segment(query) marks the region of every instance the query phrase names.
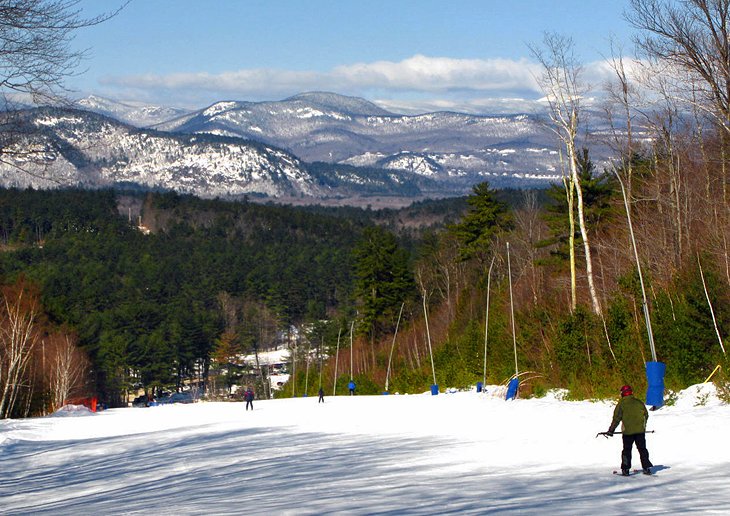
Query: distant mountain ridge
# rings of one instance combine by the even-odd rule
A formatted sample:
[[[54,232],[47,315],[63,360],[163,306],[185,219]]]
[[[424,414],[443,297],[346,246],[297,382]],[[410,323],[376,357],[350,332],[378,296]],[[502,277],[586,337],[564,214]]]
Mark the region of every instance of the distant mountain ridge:
[[[0,185],[51,189],[60,185],[96,187],[118,185],[175,190],[204,197],[254,195],[276,198],[337,199],[374,196],[439,197],[468,194],[474,184],[487,180],[495,187],[545,186],[557,177],[557,154],[553,139],[533,115],[519,114],[508,116],[480,116],[449,112],[403,115],[390,112],[364,99],[323,92],[306,92],[277,102],[222,101],[196,111],[115,101],[93,96],[76,102],[83,109],[39,108],[7,113],[3,116],[17,116],[27,130],[6,152],[5,163],[0,164]]]
[[[190,111],[179,108],[150,105],[138,102],[124,102],[114,101],[97,96],[93,95],[79,100],[75,103],[79,108],[108,116],[137,127],[149,127],[183,115]]]
[[[507,116],[480,116],[449,112],[437,112],[418,115],[404,115],[391,112],[361,98],[323,92],[307,92],[279,101],[250,102],[246,101],[220,101],[202,109],[187,112],[151,126],[159,130],[171,132],[224,135],[258,141],[286,149],[306,162],[319,161],[407,171],[450,183],[456,182],[468,191],[470,185],[487,179],[499,186],[544,185],[557,178],[557,156],[555,141],[534,115],[518,114]],[[128,115],[122,119],[130,120],[135,117]],[[106,107],[105,114],[113,110]]]
[[[400,115],[385,110],[363,99],[321,92],[299,94],[281,101],[259,102],[220,102],[154,126],[158,129],[172,132],[226,135],[261,141],[284,148],[306,161],[318,161],[405,170],[437,179],[472,184],[486,178],[515,178],[555,179],[556,159],[553,139],[533,116],[522,114],[507,116],[480,116],[448,112],[438,112],[419,115]]]
[[[394,114],[365,99],[328,92],[315,92],[302,93],[286,98],[281,102],[300,102],[304,104],[316,105],[328,108],[334,111],[346,112],[352,114],[370,116],[385,116]]]
[[[120,186],[173,190],[203,197],[257,195],[272,197],[306,197],[313,198],[357,196],[363,194],[416,196],[422,194],[422,187],[429,188],[429,180],[410,177],[408,173],[366,169],[345,165],[308,165],[284,150],[273,146],[241,139],[207,134],[175,134],[133,127],[108,117],[87,111],[55,108],[38,108],[13,114],[15,126],[25,128],[16,135],[14,143],[5,149],[5,160],[0,165],[0,185],[13,187],[54,188],[61,186],[99,187]]]

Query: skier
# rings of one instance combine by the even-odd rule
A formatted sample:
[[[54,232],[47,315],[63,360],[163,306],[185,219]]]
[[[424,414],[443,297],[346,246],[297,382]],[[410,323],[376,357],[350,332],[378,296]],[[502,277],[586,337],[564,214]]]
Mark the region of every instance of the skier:
[[[324,391],[322,387],[320,387],[318,393],[319,396],[318,403],[324,403]]]
[[[351,380],[348,385],[348,388],[351,396],[353,396],[355,394],[355,390],[356,386],[354,381],[352,380]]]
[[[253,405],[254,393],[250,386],[248,387],[244,394],[244,399],[246,403],[246,411],[248,411],[250,405],[251,410],[253,410]]]
[[[622,431],[623,447],[621,457],[621,474],[627,477],[630,473],[632,454],[632,448],[635,442],[640,457],[643,473],[648,475],[652,474],[651,467],[653,466],[649,459],[649,453],[646,447],[646,423],[648,419],[648,412],[644,403],[633,396],[633,391],[630,385],[623,385],[620,391],[622,396],[614,411],[613,418],[606,435],[613,436],[615,430],[619,423],[622,423]]]

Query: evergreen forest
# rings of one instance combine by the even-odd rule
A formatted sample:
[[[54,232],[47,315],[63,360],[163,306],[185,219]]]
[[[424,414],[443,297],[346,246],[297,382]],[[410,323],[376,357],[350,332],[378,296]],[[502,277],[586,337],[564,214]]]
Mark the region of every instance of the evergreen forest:
[[[599,254],[602,313],[593,313],[585,288],[579,288],[575,306],[571,306],[564,187],[556,185],[546,191],[495,191],[483,182],[467,198],[422,202],[401,210],[301,207],[201,199],[169,193],[68,190],[0,190],[0,277],[3,287],[3,328],[27,320],[28,338],[35,342],[12,406],[6,405],[6,417],[45,413],[65,398],[94,395],[110,406],[122,406],[137,392],[162,393],[198,385],[212,396],[255,381],[260,393],[269,395],[263,379],[242,365],[240,356],[284,346],[294,351],[290,382],[271,396],[314,395],[320,386],[345,394],[351,377],[362,395],[389,392],[419,393],[436,384],[444,388],[470,388],[477,382],[504,384],[517,373],[521,379],[521,395],[541,395],[549,388],[566,388],[574,398],[608,397],[622,383],[645,384],[643,366],[650,356],[637,272],[627,245],[625,219],[611,175],[598,173],[585,152],[582,167],[588,217]],[[725,366],[724,346],[730,329],[730,280],[722,233],[695,243],[691,254],[648,251],[665,234],[653,208],[636,212],[644,250],[644,274],[658,359],[667,364],[667,386],[675,390],[704,380],[718,364]],[[61,399],[53,386],[53,376],[70,376]],[[49,373],[49,363],[70,347],[66,364]],[[651,164],[636,157],[637,168],[646,167],[641,180],[652,184]],[[724,378],[724,366],[714,379]],[[514,310],[514,339],[510,307]]]

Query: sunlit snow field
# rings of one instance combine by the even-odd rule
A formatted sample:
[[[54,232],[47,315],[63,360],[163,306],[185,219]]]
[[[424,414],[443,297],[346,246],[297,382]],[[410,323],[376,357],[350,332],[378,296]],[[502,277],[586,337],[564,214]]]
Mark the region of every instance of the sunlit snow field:
[[[684,390],[675,404],[650,413],[647,443],[657,475],[621,477],[611,473],[619,467],[621,438],[595,437],[610,425],[613,402],[567,402],[554,397],[508,401],[483,393],[467,392],[415,395],[328,397],[318,405],[316,397],[254,401],[254,411],[245,412],[243,403],[202,403],[141,408],[114,409],[95,414],[84,410],[68,411],[44,418],[0,421],[0,514],[395,514],[654,514],[689,513],[726,514],[730,511],[730,407],[719,402],[710,383]],[[638,467],[638,454],[634,451],[634,467]]]

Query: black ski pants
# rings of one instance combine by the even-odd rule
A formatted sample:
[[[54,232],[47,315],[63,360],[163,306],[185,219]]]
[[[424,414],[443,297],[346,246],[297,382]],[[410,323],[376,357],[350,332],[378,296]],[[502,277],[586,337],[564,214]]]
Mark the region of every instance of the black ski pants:
[[[252,411],[253,409],[253,407],[252,400],[246,400],[246,408],[245,406],[246,412],[249,408],[249,405]]]
[[[652,467],[652,464],[649,459],[649,453],[646,447],[646,440],[645,433],[644,433],[630,435],[622,434],[623,444],[623,448],[621,456],[621,469],[624,470],[631,469],[632,451],[633,446],[635,442],[638,451],[642,467],[644,469]]]

